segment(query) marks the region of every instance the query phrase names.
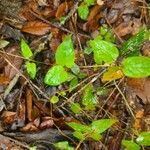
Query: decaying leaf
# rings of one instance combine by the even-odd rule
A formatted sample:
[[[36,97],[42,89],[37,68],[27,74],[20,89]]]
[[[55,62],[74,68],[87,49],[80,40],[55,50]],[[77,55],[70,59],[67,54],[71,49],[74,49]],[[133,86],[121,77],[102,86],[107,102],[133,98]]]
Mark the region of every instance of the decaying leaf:
[[[6,51],[8,54],[6,58],[7,60],[7,65],[5,67],[5,76],[9,78],[11,80],[18,72],[19,71],[23,61],[22,58],[19,57],[18,47],[16,46],[11,46],[13,47],[9,47]]]
[[[47,33],[48,33],[51,28],[49,25],[43,22],[39,21],[28,21],[30,22],[26,22],[22,28],[22,31],[28,33],[35,35],[40,35],[38,36],[43,35]]]

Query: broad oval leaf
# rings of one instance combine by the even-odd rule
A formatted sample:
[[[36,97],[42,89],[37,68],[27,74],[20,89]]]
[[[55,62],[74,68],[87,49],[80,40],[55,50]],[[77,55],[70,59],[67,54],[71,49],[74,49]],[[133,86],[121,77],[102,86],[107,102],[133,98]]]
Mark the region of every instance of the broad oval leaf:
[[[51,67],[53,68],[50,68],[46,75],[44,79],[44,83],[51,86],[55,86],[59,85],[64,82],[68,80],[69,76],[68,74],[62,66],[58,65],[55,66]]]
[[[78,8],[78,13],[79,17],[83,20],[87,20],[87,18],[89,14],[89,9],[87,4],[82,3]]]
[[[140,146],[135,143],[135,142],[127,140],[122,140],[122,145],[126,147],[127,150],[140,150],[141,149]]]
[[[26,64],[26,68],[27,72],[32,79],[34,79],[36,75],[37,69],[36,68],[36,64],[34,63],[27,62]]]
[[[139,133],[141,134],[137,137],[136,142],[141,145],[144,146],[150,146],[150,132],[141,132],[143,133]]]
[[[101,119],[99,120],[93,121],[91,125],[92,129],[98,133],[100,134],[101,133],[105,131],[115,123],[118,121],[115,119]]]
[[[109,64],[116,60],[119,55],[118,49],[117,48],[113,43],[102,40],[98,39],[100,38],[95,38],[95,39],[90,41],[89,44],[92,49],[93,49],[94,55],[94,59],[97,65],[98,64],[102,64],[102,62],[109,63]]]
[[[21,42],[21,50],[22,54],[25,59],[28,59],[33,56],[33,54],[30,48],[26,42],[22,39]]]
[[[74,66],[75,56],[73,45],[72,38],[71,40],[71,35],[67,35],[69,36],[66,36],[62,43],[59,45],[56,51],[55,57],[56,61],[57,64],[62,66],[66,66],[66,67],[70,68]]]
[[[146,57],[135,56],[133,57],[129,57],[123,60],[122,65],[122,69],[124,74],[129,77],[138,78],[146,77],[150,75],[150,58]]]

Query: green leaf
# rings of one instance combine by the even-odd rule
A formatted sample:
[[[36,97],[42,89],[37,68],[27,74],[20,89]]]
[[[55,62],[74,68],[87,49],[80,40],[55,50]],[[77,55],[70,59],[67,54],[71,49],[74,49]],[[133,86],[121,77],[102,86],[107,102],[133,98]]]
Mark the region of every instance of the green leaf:
[[[69,92],[70,92],[75,89],[78,84],[78,78],[76,77],[72,79],[69,85]]]
[[[85,107],[85,109],[90,110],[94,110],[97,103],[97,98],[95,94],[94,93],[94,89],[92,85],[89,85],[89,87],[88,85],[84,91],[82,101],[82,103]]]
[[[25,59],[28,59],[33,56],[33,54],[30,48],[26,42],[22,39],[21,42],[21,48],[22,54]]]
[[[97,141],[99,141],[102,137],[100,133],[99,135],[99,133],[95,131],[91,133],[90,134],[89,136],[93,139]]]
[[[139,145],[146,146],[150,146],[150,132],[144,132],[140,133],[141,134],[137,137],[136,141]]]
[[[87,20],[87,18],[89,14],[89,9],[87,4],[82,3],[78,8],[78,13],[79,17],[83,20]]]
[[[109,42],[95,38],[95,39],[90,41],[89,43],[92,49],[93,49],[94,55],[94,59],[97,64],[102,64],[103,60],[106,63],[111,63],[116,60],[119,55],[119,53],[117,47],[113,44]]]
[[[148,39],[149,34],[150,34],[148,30],[144,28],[142,28],[135,36],[131,37],[128,41],[124,42],[123,46],[121,50],[121,54],[123,55],[128,54],[129,57],[129,55],[131,56],[135,55],[139,55],[140,51],[140,47],[145,40]]]
[[[117,120],[115,119],[101,119],[99,120],[93,121],[91,125],[91,128],[96,132],[100,134],[101,133],[102,133],[112,126],[113,124],[117,122]]]
[[[150,58],[146,57],[135,56],[133,57],[129,57],[124,60],[123,59],[122,66],[123,72],[126,76],[134,78],[139,78],[146,77],[150,75]]]
[[[84,0],[84,4],[85,3],[89,6],[94,5],[95,4],[95,0]]]
[[[55,57],[56,61],[57,64],[62,66],[66,66],[66,67],[70,68],[74,66],[75,56],[73,45],[72,38],[71,40],[71,35],[69,35],[65,37],[63,41],[58,47],[56,51]]]
[[[82,110],[80,104],[78,103],[72,103],[70,106],[71,111],[75,113],[75,114],[79,114],[81,111]]]
[[[57,148],[61,150],[74,150],[74,148],[73,147],[69,145],[68,141],[60,141],[62,142],[58,142],[54,144],[55,148]]]
[[[84,136],[86,135],[78,131],[74,131],[76,132],[73,132],[73,136],[80,140],[85,140],[86,137]]]
[[[90,47],[87,47],[84,49],[84,53],[88,55],[92,53],[93,51]]]
[[[9,43],[9,41],[4,40],[0,40],[0,49],[3,48],[5,48]]]
[[[127,150],[140,150],[140,146],[135,143],[135,142],[127,140],[122,140],[122,145],[126,147]]]
[[[59,99],[57,95],[56,97],[55,95],[51,97],[50,101],[52,104],[56,104],[58,101],[59,103]]]
[[[91,129],[91,128],[86,125],[80,124],[81,123],[69,122],[71,123],[67,123],[67,125],[74,129],[74,130],[82,133],[86,133],[92,130]]]
[[[44,83],[51,86],[56,86],[61,84],[62,83],[63,83],[68,80],[69,76],[68,74],[62,66],[58,65],[55,65],[57,66],[52,66],[54,67],[50,68],[46,75],[44,79]]]
[[[71,71],[76,75],[78,75],[80,73],[80,69],[78,65],[76,64],[75,63],[73,67],[72,65]]]
[[[109,90],[107,88],[103,87],[98,87],[100,88],[96,89],[96,94],[100,96],[106,96],[109,92]]]
[[[32,79],[34,79],[36,75],[37,69],[36,68],[36,64],[35,63],[27,62],[26,64],[26,68],[27,72]]]

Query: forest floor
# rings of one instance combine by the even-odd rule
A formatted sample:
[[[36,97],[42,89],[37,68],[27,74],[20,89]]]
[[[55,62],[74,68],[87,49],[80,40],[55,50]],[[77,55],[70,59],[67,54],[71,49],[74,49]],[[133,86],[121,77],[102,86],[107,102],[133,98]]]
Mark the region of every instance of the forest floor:
[[[27,149],[34,150],[51,150],[55,149],[70,150],[125,150],[150,150],[150,58],[150,1],[148,0],[23,0],[0,0],[0,149],[5,150],[23,150]],[[140,137],[144,138],[143,142]]]

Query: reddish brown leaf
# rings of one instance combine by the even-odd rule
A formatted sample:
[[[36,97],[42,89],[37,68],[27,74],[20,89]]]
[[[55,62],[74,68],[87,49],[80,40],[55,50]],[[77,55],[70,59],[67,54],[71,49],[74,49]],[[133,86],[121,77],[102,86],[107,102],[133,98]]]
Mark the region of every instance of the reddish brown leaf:
[[[5,76],[9,78],[11,80],[18,72],[21,66],[23,61],[22,58],[19,57],[18,47],[16,46],[11,46],[13,47],[9,47],[6,51],[8,54],[7,56],[3,56],[7,59],[7,63],[8,63],[6,67],[5,68]]]
[[[55,16],[57,17],[55,18],[59,18],[65,15],[65,14],[68,10],[68,3],[67,2],[63,2],[62,4],[61,2],[61,6],[60,4],[58,8]]]
[[[39,21],[28,21],[30,22],[26,22],[23,27],[22,30],[24,32],[29,33],[35,35],[40,35],[38,36],[46,34],[48,31],[49,33],[49,31],[51,28],[49,25],[43,22]]]
[[[5,125],[9,125],[13,123],[16,116],[16,112],[6,111],[4,111],[2,115],[3,121],[3,122]]]

